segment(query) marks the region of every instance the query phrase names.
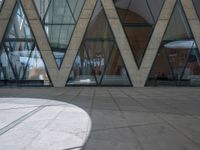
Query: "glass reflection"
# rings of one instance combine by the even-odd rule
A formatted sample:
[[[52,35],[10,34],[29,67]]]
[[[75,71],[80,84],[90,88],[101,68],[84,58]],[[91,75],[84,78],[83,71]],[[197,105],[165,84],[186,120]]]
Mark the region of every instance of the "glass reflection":
[[[71,37],[80,14],[84,3],[86,1],[82,0],[34,0],[38,11],[42,20],[43,20],[43,24],[52,49],[54,55],[57,63],[60,68],[65,53],[70,41]]]
[[[139,68],[142,61],[146,48],[148,44],[156,22],[159,16],[164,0],[114,0],[115,6],[127,36],[134,56],[137,64]]]
[[[108,64],[107,62],[107,67],[104,74],[101,85],[130,85],[130,83],[129,79],[127,75],[128,74],[125,67],[124,63],[118,49],[117,49],[116,45],[115,45],[112,50],[110,56]]]
[[[147,83],[147,85],[170,85],[183,86],[181,85],[193,86],[200,85],[200,74],[199,69],[200,71],[199,52],[197,46],[195,42],[190,28],[182,8],[180,2],[177,2],[173,14],[171,18],[163,39],[160,50],[156,58],[149,76]]]
[[[27,21],[25,17],[25,15],[20,5],[17,5],[16,10],[15,9],[16,14],[12,16],[12,23],[9,27],[8,31],[10,32],[8,33],[7,34],[6,38],[13,39],[17,38],[26,39],[24,38],[28,39],[32,39],[32,37],[33,37],[31,32]]]
[[[10,62],[13,68],[13,70],[15,74],[17,80],[21,80],[23,77],[26,68],[27,62],[28,64],[28,59],[31,53],[31,51],[33,48],[33,42],[5,42],[5,46],[8,56]]]
[[[76,58],[73,66],[72,71],[68,80],[68,85],[96,85],[96,81],[95,76],[94,67],[91,62],[91,61],[88,56],[88,54],[85,48],[83,47],[82,47],[78,54]]]
[[[0,80],[6,82],[8,80],[13,80],[15,79],[13,71],[12,66],[11,66],[7,55],[5,49],[2,49],[0,53]],[[1,85],[5,83],[0,82],[0,86]]]
[[[98,0],[94,11],[92,16],[86,33],[81,47],[78,55],[77,56],[73,66],[72,71],[68,80],[67,84],[70,85],[108,85],[131,85],[127,74],[125,66],[118,49],[116,44],[104,11],[101,5],[100,0]]]
[[[35,47],[31,54],[31,55],[28,59],[29,59],[28,62],[25,74],[23,80],[30,80],[39,81],[43,81],[43,84],[46,85],[50,85],[50,83],[47,72],[46,73],[45,65],[37,48],[38,47]],[[28,58],[24,58],[26,59]]]
[[[0,85],[9,85],[30,86],[28,85],[39,86],[50,85],[50,84],[44,63],[40,55],[39,51],[36,47],[35,40],[32,34],[30,29],[26,18],[20,3],[17,3],[13,15],[10,20],[8,28],[6,32],[0,53]]]
[[[0,0],[0,9],[1,7],[4,0]]]
[[[193,0],[193,4],[196,10],[197,14],[200,20],[200,1],[198,0]]]

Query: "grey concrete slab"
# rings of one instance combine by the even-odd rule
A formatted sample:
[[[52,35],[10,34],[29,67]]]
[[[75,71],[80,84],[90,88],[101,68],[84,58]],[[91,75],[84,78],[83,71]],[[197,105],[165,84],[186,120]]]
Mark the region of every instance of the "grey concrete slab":
[[[183,149],[194,150],[199,149],[199,123],[200,117],[199,113],[200,103],[200,88],[185,87],[185,88],[168,87],[142,88],[116,87],[67,87],[65,88],[0,88],[0,97],[37,97],[38,99],[32,102],[30,100],[12,101],[21,106],[27,104],[32,107],[38,103],[41,105],[52,107],[51,111],[44,108],[39,111],[40,115],[37,113],[32,116],[29,121],[20,128],[25,130],[29,133],[21,137],[17,142],[24,141],[30,145],[32,144],[32,149],[36,149],[33,145],[40,145],[40,141],[43,141],[44,135],[48,132],[47,127],[51,128],[61,124],[62,122],[60,118],[56,119],[56,114],[60,114],[63,118],[64,114],[62,109],[57,109],[59,105],[63,106],[63,102],[67,102],[79,106],[91,115],[92,122],[93,126],[91,135],[84,150],[103,149],[130,150],[128,149],[157,150],[176,150]],[[51,133],[52,135],[55,133],[60,135],[68,129],[64,128]],[[30,137],[40,137],[40,140],[30,141],[26,140]],[[4,108],[10,108],[11,104],[5,105],[8,100],[0,101],[0,103],[4,103]],[[34,128],[39,128],[45,131],[44,133],[38,133]],[[45,99],[58,100],[42,102],[41,98]],[[52,119],[56,121],[56,124],[51,124]],[[20,131],[16,131],[16,134],[20,134]],[[37,121],[36,123],[37,118],[41,118]]]
[[[128,128],[118,128],[120,129],[116,129],[97,131],[93,132],[91,136],[89,141],[86,146],[85,149],[90,150],[142,150],[142,149],[139,142],[138,141],[136,135],[132,134],[131,130]]]
[[[92,113],[91,117],[93,122],[93,130],[101,129],[116,128],[127,126],[139,125],[155,123],[162,122],[162,120],[157,117],[153,114],[148,112],[138,112],[126,111],[120,112],[120,111],[102,110],[93,110]]]
[[[200,120],[194,116],[187,116],[175,115],[163,114],[159,114],[160,117],[164,119],[162,120],[166,120],[169,124],[175,128],[180,132],[191,139],[192,140],[200,145]]]
[[[157,125],[140,126],[134,127],[132,128],[135,133],[137,136],[144,150],[199,150],[200,148],[200,147],[187,138],[182,134],[178,132],[178,131],[166,124],[155,124]]]

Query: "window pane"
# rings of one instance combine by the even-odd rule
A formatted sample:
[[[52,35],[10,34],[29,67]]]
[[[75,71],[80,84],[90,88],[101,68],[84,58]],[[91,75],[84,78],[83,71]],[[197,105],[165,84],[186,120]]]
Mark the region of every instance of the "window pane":
[[[6,38],[20,38],[33,39],[33,38],[30,28],[29,28],[27,20],[23,11],[20,5],[17,5],[14,12],[15,15],[13,15],[8,29]]]
[[[180,86],[185,85],[187,86],[200,85],[200,74],[199,70],[200,66],[199,57],[199,52],[188,23],[183,10],[181,6],[180,2],[177,2],[163,39],[161,46],[160,52],[157,56],[154,63],[148,80],[147,85],[173,85]],[[168,65],[170,67],[164,67]],[[160,55],[161,52],[162,58]]]
[[[12,67],[9,62],[8,56],[7,55],[5,49],[2,49],[0,53],[0,81],[1,79],[0,84],[1,85],[7,84],[6,80],[13,80],[15,79]]]
[[[113,47],[109,61],[107,64],[105,72],[103,77],[102,84],[103,85],[130,85],[130,83],[129,78],[127,73],[126,68],[123,61],[118,49],[117,49],[116,45],[115,47]]]
[[[109,24],[104,11],[101,5],[101,1],[98,0],[94,11],[92,16],[87,30],[80,50],[75,62],[69,79],[68,80],[68,85],[72,84],[91,85],[111,85],[113,81],[115,85],[131,85],[129,78],[115,78],[120,76],[120,70],[122,67],[126,71],[125,66],[118,49],[113,35]],[[109,71],[108,66],[113,66],[118,68],[118,70]],[[114,61],[114,57],[118,62]],[[112,51],[114,47],[115,51]],[[80,62],[78,66],[77,62]]]
[[[58,67],[60,67],[62,63],[64,57],[74,30],[79,17],[83,7],[85,0],[38,0],[34,0],[38,11],[43,21],[43,23],[49,42],[57,63]]]
[[[13,67],[13,70],[15,74],[16,78],[16,79],[20,80],[23,79],[24,72],[25,72],[29,57],[30,57],[31,52],[33,48],[33,42],[6,42],[5,45],[6,50],[8,54],[8,58],[10,62]]]
[[[31,56],[29,58],[28,63],[24,77],[24,80],[32,80],[38,83],[38,84],[42,84],[47,86],[51,84],[46,71],[45,65],[37,48],[38,47],[35,47],[31,54]]]
[[[96,85],[96,82],[94,69],[94,65],[92,65],[91,61],[88,57],[88,55],[84,47],[81,47],[81,49],[78,54],[73,65],[73,67],[70,76],[68,80],[68,85]]]
[[[34,86],[40,86],[49,85],[51,84],[48,77],[44,63],[40,55],[39,51],[36,47],[35,39],[32,35],[31,30],[27,21],[26,17],[20,4],[21,3],[17,3],[7,29],[5,37],[3,38],[2,47],[1,51],[0,52],[1,57],[0,60],[0,85],[5,85]]]
[[[200,1],[198,0],[193,0],[193,3],[196,10],[197,14],[200,20]]]
[[[157,19],[160,13],[162,7],[163,1],[163,0],[134,0],[114,0],[115,6],[116,8],[125,32],[129,41],[130,47],[131,45],[132,52],[138,66],[139,68],[142,61],[144,53],[145,53],[147,47]],[[156,8],[156,10],[154,6],[158,6]]]

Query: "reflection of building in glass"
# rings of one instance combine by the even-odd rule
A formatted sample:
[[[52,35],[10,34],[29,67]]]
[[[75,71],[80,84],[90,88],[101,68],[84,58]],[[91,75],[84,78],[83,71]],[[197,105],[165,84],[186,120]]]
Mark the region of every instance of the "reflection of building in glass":
[[[93,15],[91,19],[80,49],[75,61],[73,67],[70,77],[68,81],[68,85],[131,85],[129,78],[126,71],[125,66],[119,51],[114,37],[102,6],[100,1],[98,1],[95,8]]]
[[[25,1],[17,0],[17,1],[11,16],[5,16],[0,20],[0,24],[3,31],[0,32],[0,37],[2,37],[0,56],[0,85],[19,85],[42,86],[46,85],[61,86],[83,85],[104,86],[146,86],[157,86],[161,85],[182,86],[200,86],[200,77],[199,30],[200,4],[200,0],[193,0],[186,3],[180,0],[119,0],[105,1],[99,0],[95,1],[85,0],[29,0]],[[7,1],[0,0],[1,14],[4,14],[9,4]],[[8,21],[7,27],[3,30],[6,20]]]
[[[140,66],[144,54],[146,50],[147,44],[148,44],[155,26],[157,20],[159,16],[164,0],[114,0],[115,5],[122,24],[123,26],[132,50],[132,52],[136,60],[137,65]]]
[[[0,71],[1,84],[13,84],[11,83],[22,85],[31,85],[35,86],[40,85],[38,86],[45,85],[50,85],[50,83],[45,67],[44,63],[38,50],[36,45],[35,40],[32,34],[22,8],[21,9],[20,3],[17,3],[14,11],[15,11],[14,15],[13,15],[8,27],[4,41],[0,59],[1,64],[0,67],[1,67]]]
[[[199,52],[191,31],[180,3],[177,2],[172,15],[161,45],[160,50],[156,58],[151,71],[147,84],[150,85],[193,85],[200,84],[200,59]]]
[[[83,6],[84,2],[84,0],[34,0],[44,26],[48,39],[57,63],[59,67],[61,66],[63,58],[70,41],[72,34],[74,30]]]

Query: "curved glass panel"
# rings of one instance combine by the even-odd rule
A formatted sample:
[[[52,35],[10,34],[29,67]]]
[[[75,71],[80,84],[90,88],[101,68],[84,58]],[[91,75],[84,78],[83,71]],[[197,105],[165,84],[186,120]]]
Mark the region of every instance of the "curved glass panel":
[[[6,34],[3,40],[2,48],[0,52],[0,85],[8,85],[31,86],[38,86],[51,85],[50,81],[48,77],[44,63],[37,48],[36,47],[36,43],[26,18],[23,10],[20,4],[21,3],[17,3],[8,27],[6,33]],[[37,73],[36,71],[37,68]]]
[[[70,41],[72,35],[74,30],[83,6],[85,0],[34,0],[38,11],[42,20],[43,20],[43,24],[52,50],[56,60],[58,66],[60,67]]]
[[[100,0],[98,0],[87,30],[83,41],[78,54],[74,63],[70,76],[68,80],[67,85],[99,85],[97,86],[104,85],[131,85],[125,66],[120,54],[119,50],[117,46],[109,24],[104,11],[101,5]]]
[[[199,53],[198,48],[196,44],[191,30],[188,23],[182,7],[180,3],[181,2],[177,2],[165,33],[163,39],[160,50],[156,58],[149,76],[147,83],[147,85],[173,85],[180,86],[184,85],[189,86],[193,86],[200,85],[200,75],[199,68],[200,70]]]
[[[159,16],[164,0],[113,0],[122,24],[123,26],[128,39],[134,56],[137,64],[139,68],[141,63],[148,44],[156,22]]]

